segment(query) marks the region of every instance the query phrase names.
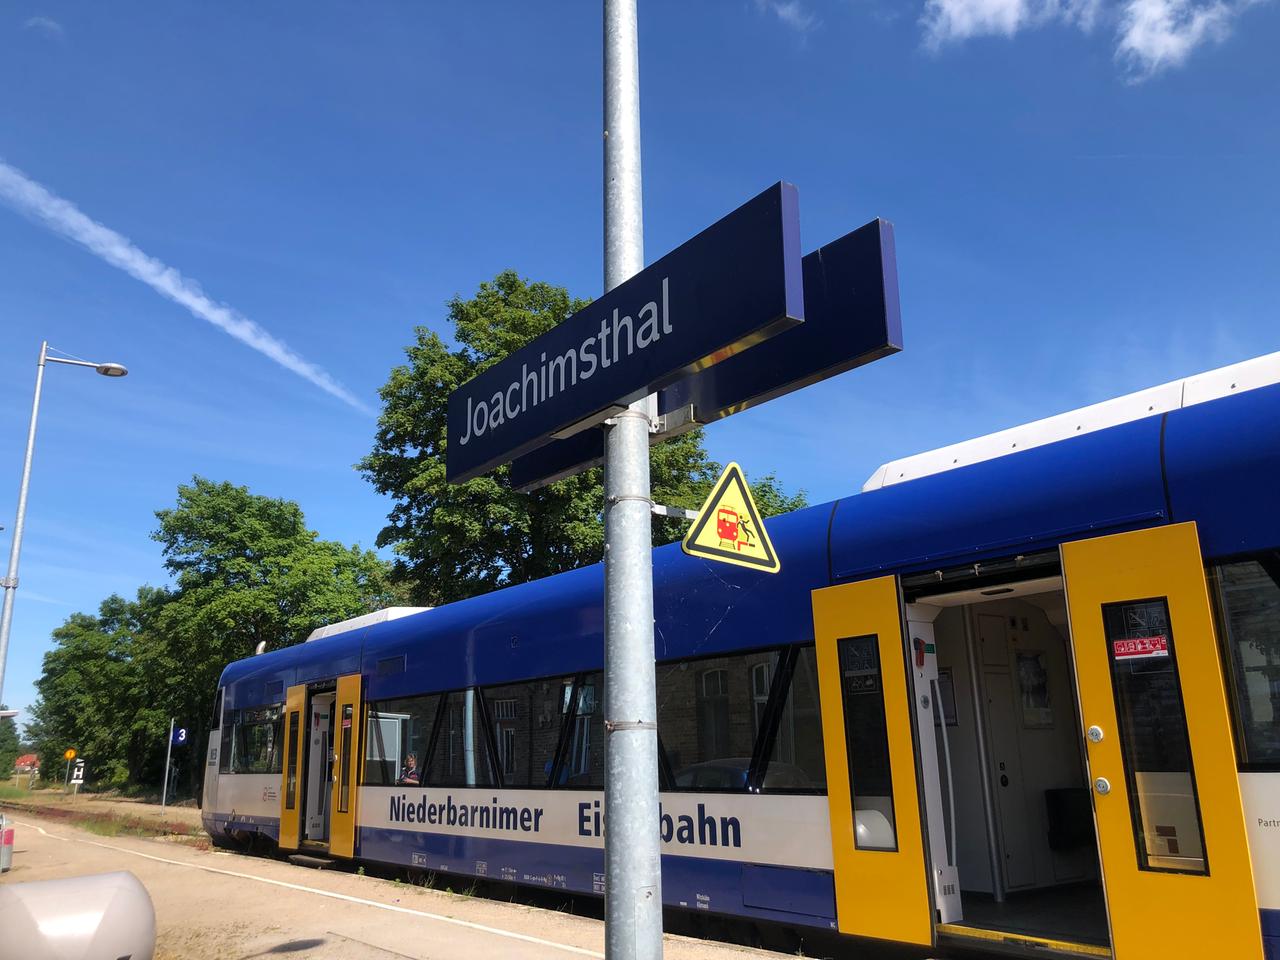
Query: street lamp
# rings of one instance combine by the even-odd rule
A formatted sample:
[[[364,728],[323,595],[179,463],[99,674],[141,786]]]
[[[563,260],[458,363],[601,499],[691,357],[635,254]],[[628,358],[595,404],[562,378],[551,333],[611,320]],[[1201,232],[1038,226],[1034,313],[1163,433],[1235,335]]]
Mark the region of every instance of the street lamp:
[[[25,513],[34,448],[44,371],[47,362],[92,368],[101,375],[112,378],[125,377],[128,372],[125,366],[115,363],[97,363],[48,355],[49,347],[47,341],[42,341],[39,357],[32,409],[7,575],[0,583],[4,590],[3,607],[0,613],[0,700],[2,695],[14,599],[18,583],[18,566],[25,519]]]

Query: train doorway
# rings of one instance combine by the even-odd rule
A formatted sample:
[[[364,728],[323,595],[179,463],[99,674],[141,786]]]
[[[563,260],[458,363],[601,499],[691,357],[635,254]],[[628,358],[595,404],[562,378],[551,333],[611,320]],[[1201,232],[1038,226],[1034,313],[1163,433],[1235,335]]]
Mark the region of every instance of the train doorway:
[[[301,839],[307,843],[328,845],[329,840],[330,818],[334,755],[333,746],[333,717],[336,694],[332,691],[313,694],[310,698],[305,755],[303,759],[304,783],[302,806],[303,831]]]
[[[1063,577],[1055,574],[1017,582],[981,585],[924,596],[906,606],[907,633],[910,640],[929,843],[939,882],[935,884],[940,934],[1081,955],[1110,956],[1109,930],[1085,759],[1081,746]]]

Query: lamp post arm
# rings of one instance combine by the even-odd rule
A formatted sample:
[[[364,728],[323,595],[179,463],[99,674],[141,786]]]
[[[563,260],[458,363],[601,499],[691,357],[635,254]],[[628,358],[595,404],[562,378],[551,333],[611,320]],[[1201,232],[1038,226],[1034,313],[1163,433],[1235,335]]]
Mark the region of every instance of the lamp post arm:
[[[82,366],[96,369],[101,365],[91,362],[74,359],[49,356],[44,357],[45,362]]]
[[[48,349],[47,341],[42,341],[39,357],[28,435],[7,573],[3,583],[3,605],[0,611],[0,701],[2,701],[7,655],[15,595],[18,584],[17,574],[25,521],[25,515],[31,469],[32,465],[43,379]]]

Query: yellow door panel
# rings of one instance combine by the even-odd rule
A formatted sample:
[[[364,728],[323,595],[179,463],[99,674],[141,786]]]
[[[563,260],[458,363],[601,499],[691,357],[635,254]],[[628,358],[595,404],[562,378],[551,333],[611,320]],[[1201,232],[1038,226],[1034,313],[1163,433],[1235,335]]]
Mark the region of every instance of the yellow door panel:
[[[280,794],[281,806],[279,837],[279,847],[286,849],[298,849],[300,836],[300,812],[302,796],[302,778],[303,748],[301,740],[305,732],[306,685],[299,685],[288,688],[284,718],[284,756]]]
[[[838,929],[843,933],[924,945],[932,945],[933,927],[922,834],[898,588],[894,576],[817,590],[812,594],[834,867]]]
[[[362,729],[362,675],[354,674],[337,678],[334,720],[335,724],[333,773],[334,779],[331,801],[330,835],[329,852],[337,856],[354,857],[357,816],[357,779],[361,754],[360,734]]]
[[[1195,523],[1185,523],[1066,544],[1061,548],[1078,690],[1115,960],[1144,960],[1155,957],[1201,957],[1261,960],[1261,936],[1223,678]]]

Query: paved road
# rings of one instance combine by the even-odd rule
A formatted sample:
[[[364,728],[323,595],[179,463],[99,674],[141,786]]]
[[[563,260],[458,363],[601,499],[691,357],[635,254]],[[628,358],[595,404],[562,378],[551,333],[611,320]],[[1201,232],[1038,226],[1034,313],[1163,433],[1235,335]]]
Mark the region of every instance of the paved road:
[[[350,874],[297,867],[287,863],[199,849],[187,843],[127,837],[103,837],[51,820],[21,814],[17,817],[14,868],[2,882],[57,878],[126,869],[134,873],[148,889],[157,910],[158,936],[157,960],[195,960],[287,957],[380,960],[405,957],[452,960],[500,957],[568,960],[603,957],[603,927],[598,921],[537,908],[467,897]],[[760,960],[781,955],[668,936],[665,955],[672,960]]]

